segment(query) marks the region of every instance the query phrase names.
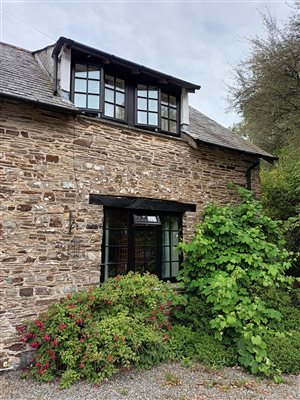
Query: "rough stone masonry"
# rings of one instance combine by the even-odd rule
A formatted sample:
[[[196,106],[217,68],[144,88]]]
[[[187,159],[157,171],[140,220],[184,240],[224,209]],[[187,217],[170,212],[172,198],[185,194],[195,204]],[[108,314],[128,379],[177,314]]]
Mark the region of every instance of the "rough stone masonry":
[[[24,349],[17,335],[16,326],[46,310],[49,304],[57,301],[68,293],[99,283],[101,263],[102,223],[103,215],[101,206],[89,204],[89,194],[132,196],[192,203],[196,204],[198,211],[186,213],[184,218],[183,235],[186,240],[192,235],[194,222],[199,221],[204,203],[212,201],[227,203],[234,194],[226,187],[229,180],[245,187],[246,183],[246,169],[256,161],[252,156],[207,145],[194,149],[184,140],[80,116],[74,117],[18,102],[2,100],[0,106],[0,190],[1,286],[0,290],[1,306],[0,314],[1,320],[0,369],[4,366],[16,366]],[[78,258],[73,256],[72,242],[74,234],[82,240]],[[253,175],[253,187],[257,192],[259,187],[257,170]]]

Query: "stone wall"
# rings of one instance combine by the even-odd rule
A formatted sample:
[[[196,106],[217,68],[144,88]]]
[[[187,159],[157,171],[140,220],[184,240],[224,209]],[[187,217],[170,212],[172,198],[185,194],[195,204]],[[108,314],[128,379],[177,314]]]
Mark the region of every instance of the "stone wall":
[[[94,120],[86,117],[73,117],[42,110],[32,106],[2,101],[0,120],[0,192],[1,286],[0,290],[1,306],[0,314],[1,320],[0,369],[5,361],[10,365],[17,364],[22,347],[18,342],[15,329],[17,325],[45,310],[50,303],[57,301],[66,293],[99,283],[101,256],[102,226],[103,215],[101,206],[88,204],[89,194],[119,195],[171,200],[198,205],[196,213],[186,213],[184,220],[184,239],[191,237],[195,221],[199,220],[204,204],[213,200],[224,204],[235,195],[226,188],[229,181],[246,186],[245,170],[254,162],[253,157],[204,145],[194,150],[184,140]],[[75,236],[82,240],[78,255],[73,252],[72,240]],[[259,190],[257,170],[254,174],[254,189]]]

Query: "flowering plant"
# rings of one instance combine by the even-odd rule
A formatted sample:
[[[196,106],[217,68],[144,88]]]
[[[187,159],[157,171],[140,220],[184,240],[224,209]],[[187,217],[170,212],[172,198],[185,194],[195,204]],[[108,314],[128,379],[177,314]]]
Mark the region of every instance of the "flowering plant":
[[[37,319],[17,328],[22,337],[22,341],[35,350],[35,363],[29,372],[31,376],[38,380],[45,381],[53,381],[57,376],[61,378],[61,388],[69,387],[76,379],[85,378],[90,382],[96,383],[101,381],[105,376],[110,376],[121,368],[133,366],[148,367],[167,358],[167,343],[169,338],[171,305],[180,302],[180,296],[174,292],[168,284],[162,282],[155,276],[148,274],[143,275],[131,273],[125,276],[119,276],[104,283],[98,287],[68,295],[61,303],[50,306],[48,312]]]

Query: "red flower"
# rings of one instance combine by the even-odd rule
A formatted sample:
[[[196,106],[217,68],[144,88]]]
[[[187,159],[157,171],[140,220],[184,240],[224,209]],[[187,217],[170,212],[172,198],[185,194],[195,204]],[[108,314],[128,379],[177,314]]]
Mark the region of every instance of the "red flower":
[[[50,343],[54,346],[57,347],[58,345],[58,341],[56,340],[54,340]]]
[[[50,365],[48,361],[47,363],[44,364],[44,368],[47,369],[51,366]]]
[[[117,284],[116,289],[120,289],[120,285],[118,285]]]
[[[80,341],[82,344],[84,341],[84,340],[81,336]]]
[[[33,348],[38,348],[40,344],[37,342],[33,342],[29,345]]]
[[[43,339],[46,341],[50,341],[51,339],[49,335],[47,334],[43,336]]]
[[[120,277],[119,275],[115,278],[117,282],[119,282],[121,278]]]
[[[40,375],[44,374],[45,370],[42,368],[38,371],[40,373],[38,374],[42,374]]]
[[[107,358],[108,361],[111,362],[113,361],[113,357],[110,353]]]
[[[114,335],[114,340],[117,341],[118,340],[118,336],[116,335]]]
[[[56,359],[56,355],[54,354],[52,354],[51,357],[54,362]]]
[[[42,329],[44,325],[42,321],[36,320],[34,320],[34,324],[40,328]]]
[[[74,312],[73,314],[72,312],[71,317],[74,318],[75,316]]]
[[[113,304],[112,303],[111,300],[108,300],[107,303],[109,305]]]
[[[166,328],[169,332],[170,329],[170,327],[169,323],[166,327]]]
[[[79,367],[82,369],[86,368],[85,367],[84,363],[81,362]]]
[[[91,301],[95,300],[95,297],[93,296],[89,296],[89,300]]]
[[[16,327],[17,332],[22,333],[24,331],[25,327],[22,325],[20,325]]]
[[[69,297],[69,300],[72,296],[72,294],[70,292],[67,296],[68,299]]]
[[[160,305],[160,310],[164,310],[165,306],[164,305]]]
[[[69,308],[72,309],[76,306],[74,304],[73,302],[70,306],[69,304]]]
[[[61,323],[59,329],[61,331],[65,329],[67,327],[65,323]]]
[[[38,361],[35,365],[36,367],[40,367],[41,365]]]
[[[78,323],[76,324],[82,324],[82,319],[80,318],[78,318],[76,322]]]

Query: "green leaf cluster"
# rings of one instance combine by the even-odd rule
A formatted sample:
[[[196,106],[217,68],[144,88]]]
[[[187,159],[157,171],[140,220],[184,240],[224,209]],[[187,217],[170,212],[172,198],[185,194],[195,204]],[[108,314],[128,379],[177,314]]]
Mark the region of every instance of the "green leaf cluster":
[[[289,280],[283,273],[290,267],[289,253],[286,249],[280,222],[273,220],[264,213],[261,203],[253,197],[251,193],[238,187],[241,202],[223,207],[211,204],[206,207],[203,214],[203,223],[197,227],[195,237],[191,243],[182,243],[178,246],[184,253],[185,257],[183,269],[179,278],[189,296],[197,296],[205,300],[211,311],[210,326],[214,333],[215,337],[224,343],[235,344],[239,356],[238,360],[241,365],[248,367],[253,373],[276,374],[275,366],[268,357],[267,348],[264,337],[275,333],[276,323],[281,316],[279,311],[268,306],[259,295],[259,289],[272,287]]]

